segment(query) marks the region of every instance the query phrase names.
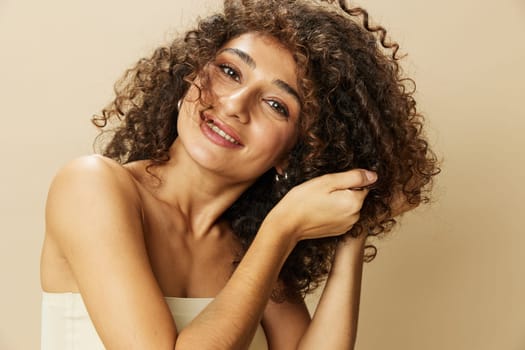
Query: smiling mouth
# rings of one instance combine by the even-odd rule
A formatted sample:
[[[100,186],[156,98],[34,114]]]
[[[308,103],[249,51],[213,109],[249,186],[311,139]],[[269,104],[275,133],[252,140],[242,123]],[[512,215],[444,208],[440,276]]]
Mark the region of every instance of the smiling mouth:
[[[213,120],[208,119],[204,121],[210,129],[218,135],[222,137],[224,139],[235,145],[239,145],[241,144],[237,141],[230,135],[221,129],[216,125],[214,124]]]

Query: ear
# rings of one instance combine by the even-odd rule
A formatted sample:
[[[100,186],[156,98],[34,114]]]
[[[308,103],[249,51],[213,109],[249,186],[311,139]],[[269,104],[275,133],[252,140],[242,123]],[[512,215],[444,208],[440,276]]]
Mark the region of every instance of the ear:
[[[279,161],[274,167],[276,171],[279,175],[283,175],[285,172],[285,170],[288,166],[288,160],[286,159],[282,159],[284,160]]]

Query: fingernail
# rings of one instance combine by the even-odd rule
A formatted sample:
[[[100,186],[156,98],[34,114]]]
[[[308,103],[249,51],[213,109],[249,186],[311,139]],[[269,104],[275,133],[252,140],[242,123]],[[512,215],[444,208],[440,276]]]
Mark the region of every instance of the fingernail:
[[[375,172],[369,171],[365,171],[365,175],[369,181],[373,182],[377,180],[377,174]]]

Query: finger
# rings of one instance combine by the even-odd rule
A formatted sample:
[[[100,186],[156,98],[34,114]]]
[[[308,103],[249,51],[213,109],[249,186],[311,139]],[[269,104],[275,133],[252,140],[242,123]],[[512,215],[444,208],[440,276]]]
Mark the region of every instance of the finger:
[[[349,214],[353,214],[358,213],[361,209],[364,201],[369,191],[370,190],[365,189],[357,191],[346,189],[340,190],[335,190],[330,193],[340,206],[342,208]]]
[[[334,190],[348,189],[357,190],[362,190],[372,185],[376,182],[377,178],[377,174],[375,172],[363,169],[355,169],[344,172],[325,175],[329,186]]]
[[[367,190],[367,191],[371,189],[372,187],[373,189],[374,184],[369,184],[371,185],[368,185],[360,187],[354,187],[348,188],[348,190],[357,191],[363,191]]]
[[[360,191],[346,190],[345,191],[349,196],[351,204],[349,206],[349,210],[354,213],[359,213],[363,205],[365,199],[368,194],[369,190],[365,189]]]

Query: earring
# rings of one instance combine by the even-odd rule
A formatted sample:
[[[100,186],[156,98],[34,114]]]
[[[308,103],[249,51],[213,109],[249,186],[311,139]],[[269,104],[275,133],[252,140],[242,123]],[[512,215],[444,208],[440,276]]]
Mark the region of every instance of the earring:
[[[288,173],[285,171],[282,175],[278,173],[275,174],[275,180],[277,183],[287,181],[288,179]]]
[[[179,99],[177,103],[177,109],[179,112],[182,104],[182,99]]]

